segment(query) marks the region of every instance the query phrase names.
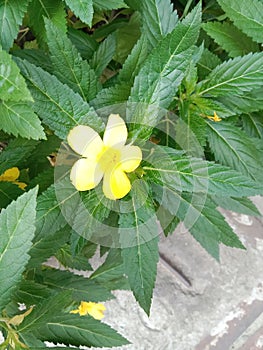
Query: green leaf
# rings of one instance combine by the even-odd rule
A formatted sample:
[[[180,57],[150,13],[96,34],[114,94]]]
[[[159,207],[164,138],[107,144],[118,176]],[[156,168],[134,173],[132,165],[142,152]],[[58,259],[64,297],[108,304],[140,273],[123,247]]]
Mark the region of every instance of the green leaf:
[[[87,24],[91,27],[94,9],[93,11],[93,1],[91,0],[65,0],[66,3],[74,13],[77,17],[79,17],[81,21]]]
[[[97,77],[100,77],[103,71],[107,66],[112,59],[116,49],[116,36],[115,34],[111,34],[102,42],[94,53],[92,58],[90,61],[90,65],[93,70],[94,70]]]
[[[12,55],[28,61],[33,64],[42,68],[47,71],[51,73],[53,72],[52,64],[49,56],[47,52],[43,50],[39,49],[24,49],[20,50],[22,49],[12,50]]]
[[[12,45],[14,40],[17,36],[19,29],[19,27],[22,23],[23,18],[28,6],[29,0],[7,0],[5,1],[1,1],[0,8],[0,39],[1,45],[4,50],[9,50]]]
[[[9,203],[17,198],[17,197],[23,193],[23,190],[21,189],[15,184],[11,182],[0,181],[0,211],[3,207],[4,209]]]
[[[241,95],[256,88],[262,87],[263,75],[263,52],[258,53],[251,53],[242,57],[238,57],[229,60],[216,67],[207,77],[204,81],[200,82],[197,87],[199,95],[218,96],[233,95]]]
[[[61,83],[55,76],[51,75],[40,68],[33,65],[25,61],[17,59],[20,68],[28,83],[30,90],[35,101],[34,106],[35,109],[38,114],[49,127],[54,130],[55,134],[60,138],[65,139],[72,128],[79,124],[90,125],[97,131],[102,131],[103,127],[103,123],[92,108],[77,94],[72,91],[68,86]]]
[[[83,59],[91,59],[92,56],[94,52],[98,48],[99,44],[93,37],[82,31],[69,27],[68,30],[68,36],[69,38],[80,53]]]
[[[91,100],[96,96],[100,85],[96,77],[96,73],[90,66],[87,61],[83,60],[78,52],[66,35],[53,24],[51,20],[45,20],[46,26],[48,45],[55,74],[61,82],[65,83],[81,96],[85,100]]]
[[[258,51],[258,45],[254,42],[248,36],[242,32],[232,24],[227,22],[219,23],[221,22],[212,22],[208,23],[203,23],[202,27],[208,34],[210,36],[214,39],[216,43],[224,49],[228,53],[230,57],[235,57],[244,55],[249,53]]]
[[[40,121],[37,115],[33,112],[32,108],[32,104],[24,101],[19,102],[7,101],[0,101],[0,116],[1,114],[0,129],[1,129],[16,136],[20,136],[25,138],[38,140],[39,139],[46,139],[45,133]]]
[[[59,28],[64,32],[66,32],[66,13],[64,7],[64,3],[60,0],[44,0],[46,1],[38,0],[32,0],[28,9],[28,17],[29,25],[33,30],[38,42],[41,46],[45,47],[47,38],[46,39],[46,34],[44,22],[44,18],[48,18]]]
[[[224,122],[216,123],[207,121],[208,141],[211,149],[214,154],[217,161],[234,169],[256,181],[261,182],[263,181],[262,173],[263,167],[262,155],[255,147],[252,140],[241,130],[235,126]]]
[[[29,140],[18,137],[10,141],[5,149],[1,152],[0,153],[0,176],[6,170],[15,166],[20,168],[26,165],[26,161],[28,158],[32,153],[36,146],[37,146],[38,142],[33,140]]]
[[[46,299],[50,296],[50,291],[45,285],[29,280],[22,280],[20,284],[19,283],[19,287],[15,293],[13,298],[15,302],[19,303],[24,303],[27,305],[32,305],[41,302]]]
[[[251,137],[256,137],[262,139],[263,139],[263,121],[262,117],[260,113],[256,114],[255,113],[253,114],[247,114],[242,116],[243,126],[246,133]]]
[[[122,213],[119,220],[121,247],[125,273],[128,277],[130,286],[136,299],[145,312],[149,315],[153,290],[155,283],[157,268],[157,264],[159,259],[158,248],[158,234],[157,219],[155,213],[155,209],[148,193],[147,185],[141,180],[134,182],[130,193],[131,199],[130,203],[121,202],[120,209]]]
[[[231,3],[227,0],[218,0],[219,4],[236,26],[255,41],[259,43],[263,43],[263,6],[262,1],[256,0],[252,0],[248,1],[244,0],[232,0]]]
[[[88,260],[86,256],[80,252],[73,255],[68,244],[65,244],[56,252],[55,256],[61,265],[68,269],[68,268],[75,269],[79,270],[92,271],[93,269]]]
[[[93,0],[93,3],[94,7],[95,7],[102,10],[110,10],[122,8],[126,8],[127,6],[124,1],[125,0],[106,0],[108,1],[100,0]]]
[[[111,249],[109,252],[105,261],[90,277],[89,279],[94,281],[102,285],[110,290],[115,289],[129,289],[129,285],[126,277],[124,277],[124,267],[120,249]]]
[[[131,17],[128,23],[124,26],[120,28],[116,31],[116,37],[117,41],[116,52],[114,59],[118,62],[122,64],[126,61],[125,60],[130,53],[135,44],[139,38],[141,33],[140,28],[141,23],[141,19],[138,13],[136,11]]]
[[[69,240],[71,228],[67,226],[54,233],[50,234],[48,231],[44,234],[33,241],[33,244],[29,252],[30,258],[27,267],[30,268],[35,268],[39,266],[49,258],[55,254],[61,246],[62,246]]]
[[[159,41],[163,38],[174,29],[178,21],[178,17],[176,12],[173,8],[173,4],[169,1],[165,0],[148,0],[135,3],[135,7],[142,15],[143,31],[146,35],[151,47],[155,47]]]
[[[15,101],[23,101],[27,100],[32,101],[32,98],[28,89],[27,88],[25,81],[20,72],[17,66],[9,54],[4,51],[0,50],[0,88],[1,86],[0,93],[0,99],[6,101],[10,100]]]
[[[156,199],[161,202],[166,209],[179,218],[194,237],[210,255],[219,261],[219,243],[229,246],[244,249],[244,247],[232,229],[227,223],[222,215],[216,210],[216,206],[209,198],[198,200],[198,198],[193,195],[185,193],[181,194],[166,187],[162,191],[159,187],[154,187]],[[162,195],[160,198],[160,192]]]
[[[213,196],[212,198],[217,205],[225,209],[233,211],[239,213],[254,216],[261,216],[261,215],[257,208],[252,201],[248,198],[228,198],[217,196]]]
[[[83,300],[97,302],[101,301],[105,301],[113,298],[113,296],[109,290],[102,285],[100,285],[89,279],[82,276],[76,275],[70,272],[66,271],[57,270],[51,269],[53,270],[47,270],[42,272],[42,276],[44,280],[44,284],[56,290],[61,291],[67,291],[71,292],[72,298],[77,301]]]
[[[0,254],[0,280],[1,278],[0,293],[1,297],[0,304],[0,311],[6,306],[15,290],[17,287],[17,283],[20,281],[22,273],[29,258],[28,251],[31,246],[31,242],[33,238],[35,229],[34,223],[35,219],[35,215],[37,188],[36,188],[19,197],[16,201],[11,203],[7,208],[2,210],[0,216],[0,239],[1,243]]]
[[[163,184],[169,188],[176,191],[184,191],[194,193],[205,193],[239,197],[256,195],[262,193],[262,188],[254,181],[234,170],[228,167],[217,164],[198,158],[187,157],[180,152],[170,148],[160,147],[154,149],[151,144],[152,150],[151,156],[147,159],[148,165],[143,166],[144,174],[153,182],[161,185]]]
[[[210,72],[217,66],[221,63],[221,62],[220,58],[205,48],[202,55],[200,60],[199,60],[197,65],[198,69],[198,75],[200,79],[205,79]]]
[[[137,124],[137,136],[135,132],[133,138],[139,137],[144,140],[149,138],[151,131],[150,127],[156,125],[160,116],[156,115],[159,112],[157,106],[164,108],[168,108],[176,93],[177,89],[181,82],[191,58],[192,49],[190,48],[198,38],[201,18],[201,9],[199,4],[182,22],[177,25],[175,29],[162,40],[156,47],[146,61],[136,78],[130,95],[128,109],[127,121]],[[155,105],[154,109],[149,107]]]

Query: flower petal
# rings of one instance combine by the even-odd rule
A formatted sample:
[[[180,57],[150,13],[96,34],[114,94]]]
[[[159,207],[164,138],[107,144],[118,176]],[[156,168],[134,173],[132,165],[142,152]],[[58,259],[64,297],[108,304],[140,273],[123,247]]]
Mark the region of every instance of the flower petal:
[[[136,146],[124,146],[121,150],[120,167],[123,171],[127,172],[131,172],[135,170],[139,165],[142,159],[142,152],[140,148]]]
[[[123,146],[125,143],[127,139],[128,134],[126,126],[124,120],[118,115],[120,114],[110,114],[103,138],[103,141],[106,146]]]
[[[104,174],[103,185],[103,191],[105,196],[110,199],[113,200],[119,199],[124,197],[131,189],[131,185],[130,181],[125,173],[118,167],[111,171],[109,171]]]
[[[84,157],[95,157],[102,151],[103,147],[103,143],[98,133],[88,126],[80,125],[79,125],[75,127],[69,132],[67,139],[70,146],[75,152],[83,156]]]
[[[12,167],[14,168],[11,168],[5,171],[0,177],[0,181],[3,181],[12,182],[17,180],[20,174],[20,172],[18,168],[16,167]]]
[[[73,184],[78,191],[84,191],[89,190],[94,188],[98,185],[101,180],[103,176],[103,172],[94,159],[78,159],[80,160],[76,161],[71,170],[70,177],[71,180]]]

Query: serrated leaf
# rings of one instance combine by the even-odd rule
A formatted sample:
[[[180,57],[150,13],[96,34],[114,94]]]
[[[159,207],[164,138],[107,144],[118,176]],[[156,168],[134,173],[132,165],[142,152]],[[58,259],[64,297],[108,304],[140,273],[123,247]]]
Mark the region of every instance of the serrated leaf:
[[[250,196],[262,193],[262,189],[259,184],[236,171],[228,167],[201,159],[188,157],[177,151],[170,148],[154,148],[151,144],[152,150],[151,155],[147,159],[148,165],[142,166],[146,176],[156,183],[162,185],[162,184],[176,191],[184,191],[194,193],[220,194],[226,196],[232,196],[239,197]]]
[[[96,76],[100,77],[103,71],[107,66],[112,59],[116,49],[116,36],[115,34],[111,34],[102,42],[94,53],[93,56],[90,61],[90,65],[95,72]]]
[[[23,190],[19,188],[16,184],[9,182],[0,181],[0,210],[5,207],[14,200],[20,195],[23,193]]]
[[[38,283],[35,282],[31,280],[22,280],[18,288],[13,297],[15,302],[20,303],[24,303],[27,305],[31,305],[36,304],[46,299],[50,296],[50,291],[45,285]]]
[[[201,79],[205,79],[210,72],[217,66],[221,63],[221,62],[220,58],[211,52],[206,48],[205,48],[201,57],[197,64],[198,70],[198,75],[200,78]]]
[[[10,134],[10,133],[16,136],[20,136],[29,139],[39,140],[40,139],[46,139],[45,133],[40,121],[38,117],[32,109],[32,105],[25,101],[18,102],[12,101],[0,101],[0,113],[1,117],[0,124],[0,129],[1,129]]]
[[[120,234],[120,239],[122,250],[122,255],[124,263],[124,270],[128,278],[131,289],[136,299],[145,312],[149,315],[150,311],[152,295],[156,277],[157,269],[157,264],[159,259],[158,246],[158,229],[156,223],[157,219],[155,214],[155,210],[152,202],[148,195],[148,190],[146,184],[141,180],[133,183],[132,191],[130,192],[131,198],[127,211],[127,205],[125,202],[120,204],[120,209],[122,213],[119,220]]]
[[[37,239],[33,240],[32,246],[29,252],[30,258],[27,267],[30,268],[35,268],[39,266],[49,258],[55,254],[61,246],[62,246],[69,240],[71,228],[67,226],[50,235],[48,231],[43,235]]]
[[[10,1],[6,0],[7,1],[1,1],[0,6],[0,39],[1,45],[3,49],[8,51],[12,45],[14,40],[17,36],[19,27],[22,23],[23,18],[28,6],[29,0],[14,0]]]
[[[93,0],[93,5],[99,9],[106,10],[110,10],[122,8],[126,8],[127,6],[124,0],[107,0],[107,2],[106,2],[103,0]]]
[[[244,0],[232,0],[231,3],[227,0],[218,0],[219,4],[236,26],[255,41],[259,43],[263,43],[263,6],[262,1],[256,0],[252,0],[248,1]]]
[[[20,72],[17,66],[8,53],[4,51],[0,50],[0,88],[1,86],[0,95],[0,99],[7,101],[23,101],[27,100],[32,101],[32,98],[28,89],[27,88],[25,81]]]
[[[251,53],[242,57],[238,57],[229,60],[216,67],[207,77],[204,81],[200,82],[197,87],[199,95],[217,96],[234,95],[241,95],[254,89],[262,87],[263,75],[263,52],[258,53]]]
[[[262,139],[263,139],[263,121],[262,117],[259,112],[258,114],[254,113],[255,114],[247,114],[243,116],[242,115],[243,126],[246,133],[251,137],[256,137]]]
[[[16,201],[11,203],[7,208],[2,210],[0,216],[0,240],[1,244],[0,249],[0,278],[1,282],[0,289],[0,293],[1,297],[0,302],[0,311],[4,308],[9,301],[16,288],[26,264],[29,259],[28,251],[31,246],[31,242],[33,238],[35,229],[34,223],[35,215],[37,188],[36,188],[19,197]]]
[[[45,20],[46,26],[48,45],[55,74],[61,82],[65,83],[81,96],[85,100],[91,100],[96,96],[100,86],[96,76],[97,73],[91,68],[87,61],[83,60],[75,47],[71,43],[70,39],[49,20]]]
[[[258,45],[250,38],[236,27],[232,24],[227,22],[222,23],[218,22],[211,22],[209,23],[203,23],[202,27],[208,34],[210,36],[214,39],[216,43],[224,49],[228,53],[230,57],[235,57],[244,55],[249,53],[258,51]]]
[[[110,249],[105,261],[102,265],[97,268],[95,272],[93,272],[89,279],[94,281],[97,283],[101,284],[111,290],[114,289],[129,289],[128,279],[124,276],[124,267],[120,249]]]
[[[67,269],[69,268],[79,270],[90,271],[94,270],[93,269],[88,260],[86,256],[80,252],[73,255],[72,255],[69,244],[65,244],[56,252],[55,256],[61,265]]]
[[[28,158],[32,153],[36,146],[37,146],[38,142],[33,140],[29,140],[18,137],[10,141],[5,149],[1,152],[0,153],[0,175],[4,173],[4,171],[8,169],[16,166],[20,168],[20,167],[25,166],[26,162]]]
[[[174,29],[178,22],[178,17],[176,11],[174,11],[173,4],[168,0],[148,0],[134,3],[135,8],[142,14],[143,31],[146,35],[149,42],[151,48],[155,47],[159,41],[163,38]]]
[[[33,28],[33,32],[35,33],[38,42],[41,46],[45,47],[46,43],[46,34],[44,22],[44,18],[48,18],[59,28],[64,32],[66,32],[66,13],[64,7],[64,3],[59,0],[45,0],[44,2],[41,0],[32,0],[28,9],[28,16],[29,26]]]
[[[234,169],[256,181],[261,182],[263,181],[262,175],[263,167],[262,156],[260,152],[258,152],[251,139],[241,130],[235,126],[224,122],[217,123],[207,122],[208,139],[211,149],[214,154],[217,161]]]
[[[91,0],[65,0],[66,3],[69,7],[74,13],[77,17],[79,17],[81,21],[87,24],[91,27],[94,9],[93,11],[93,1]]]
[[[176,93],[177,89],[181,82],[191,58],[192,49],[190,48],[198,38],[201,18],[201,9],[199,4],[182,22],[177,25],[175,29],[162,40],[156,47],[146,61],[136,78],[129,99],[127,120],[138,125],[139,130],[134,131],[133,139],[138,137],[144,140],[149,138],[151,131],[151,126],[155,126],[158,121],[158,107],[163,108],[168,108]],[[155,104],[154,111],[153,108],[147,109]]]
[[[69,38],[80,53],[83,59],[91,59],[92,56],[94,51],[98,48],[99,44],[93,37],[82,31],[69,27],[68,30],[68,36]]]
[[[15,50],[12,51],[12,55],[28,61],[33,64],[42,68],[47,71],[51,73],[53,72],[52,64],[49,56],[47,52],[41,49],[26,49],[24,48],[23,50],[19,49]]]
[[[17,59],[20,68],[28,83],[30,90],[35,101],[34,106],[35,109],[38,114],[49,127],[54,130],[55,134],[60,138],[65,139],[72,128],[79,124],[90,125],[97,131],[102,131],[103,127],[103,123],[92,108],[77,94],[66,85],[62,84],[55,76],[51,75],[40,68],[33,65],[25,61]]]
[[[212,198],[218,206],[219,206],[225,209],[233,211],[239,213],[254,216],[261,216],[261,215],[257,208],[252,201],[248,198],[227,198],[218,196],[212,197]]]
[[[113,298],[113,296],[109,290],[102,285],[100,285],[89,279],[82,276],[76,275],[67,271],[55,270],[54,269],[41,272],[44,280],[44,284],[58,291],[67,291],[71,292],[72,298],[77,301],[83,300],[97,302],[101,301],[105,301]]]
[[[216,209],[216,205],[208,198],[202,198],[199,201],[198,197],[191,194],[179,193],[171,189],[166,187],[162,190],[158,187],[153,186],[156,198],[164,207],[179,218],[194,237],[210,255],[219,261],[219,243],[229,246],[244,249],[244,247],[232,229],[227,223],[224,218]],[[160,198],[160,193],[162,194]]]

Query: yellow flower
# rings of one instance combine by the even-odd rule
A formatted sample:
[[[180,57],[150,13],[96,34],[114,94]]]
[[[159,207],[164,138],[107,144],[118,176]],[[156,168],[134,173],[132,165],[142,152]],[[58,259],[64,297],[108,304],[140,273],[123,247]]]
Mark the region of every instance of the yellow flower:
[[[131,190],[131,184],[129,179],[126,174],[135,170],[139,165],[142,159],[142,153],[140,148],[136,146],[125,145],[128,134],[126,126],[122,118],[117,114],[110,114],[104,134],[103,141],[98,133],[88,126],[79,125],[73,128],[68,135],[68,142],[70,146],[74,151],[83,157],[76,161],[71,170],[70,177],[73,184],[78,191],[85,191],[95,188],[103,178],[103,191],[105,196],[112,200],[123,198]]]
[[[106,309],[106,307],[102,304],[101,303],[89,302],[81,301],[81,303],[78,308],[78,309],[70,311],[70,313],[77,314],[78,312],[80,316],[86,315],[88,314],[94,318],[98,320],[100,320],[104,317],[104,313],[103,313]]]
[[[218,122],[222,120],[221,117],[220,119],[214,110],[214,116],[207,116],[207,118],[215,122]]]
[[[11,182],[17,185],[18,185],[23,191],[27,185],[26,184],[22,182],[16,181],[19,177],[20,176],[20,172],[18,168],[16,166],[5,171],[0,177],[0,181],[5,182]]]

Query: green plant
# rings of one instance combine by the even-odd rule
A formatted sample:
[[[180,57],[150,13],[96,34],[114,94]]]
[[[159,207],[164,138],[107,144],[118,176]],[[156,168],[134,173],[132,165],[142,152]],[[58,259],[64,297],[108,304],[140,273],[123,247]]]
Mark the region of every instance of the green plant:
[[[263,61],[262,43],[263,5],[259,0],[232,0],[205,1],[201,4],[190,1],[175,2],[176,10],[170,0],[82,0],[44,0],[0,1],[0,139],[1,143],[0,164],[0,279],[0,327],[6,340],[0,347],[4,349],[44,349],[46,341],[78,346],[112,347],[128,344],[127,340],[108,326],[90,316],[99,313],[87,311],[97,303],[113,298],[112,289],[131,289],[140,306],[149,314],[158,261],[158,220],[165,235],[172,234],[181,221],[205,250],[219,261],[219,244],[246,249],[219,211],[218,207],[256,216],[261,215],[248,197],[262,193],[263,167],[262,151],[263,125],[262,119]],[[126,183],[127,195],[109,195],[98,181],[87,190],[78,192],[68,175],[78,157],[74,150],[86,157],[84,150],[68,146],[69,134],[78,125],[90,126],[91,132],[102,137],[109,114],[119,114],[125,121],[129,141],[143,152],[135,166],[125,168],[131,188]],[[99,246],[101,256],[106,256],[105,262],[87,278],[72,273],[70,269],[93,271],[89,262]],[[103,165],[105,174],[110,163],[105,161],[105,154],[116,161],[116,154],[103,150],[103,162],[96,157],[96,162]],[[66,270],[56,269],[45,263],[53,255]],[[27,311],[18,311],[18,303],[26,304]],[[74,315],[78,310],[87,316]]]

